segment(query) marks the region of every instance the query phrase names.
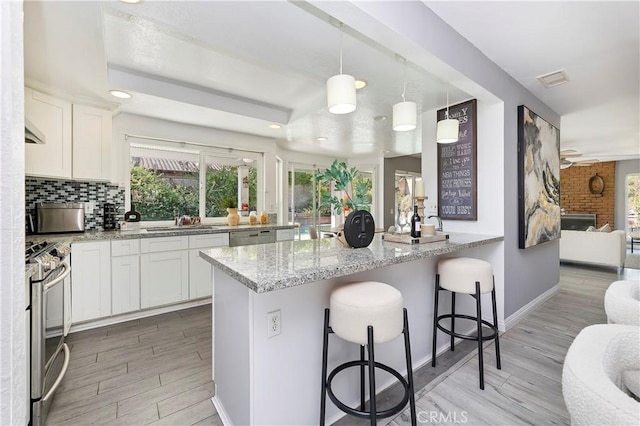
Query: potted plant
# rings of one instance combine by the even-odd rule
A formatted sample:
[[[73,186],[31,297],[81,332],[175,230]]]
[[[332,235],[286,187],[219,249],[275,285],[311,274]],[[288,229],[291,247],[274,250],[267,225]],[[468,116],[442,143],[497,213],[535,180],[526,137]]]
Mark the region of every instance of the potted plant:
[[[317,172],[316,177],[317,181],[321,183],[325,182],[329,183],[333,182],[335,190],[343,193],[342,198],[330,193],[323,194],[319,205],[330,205],[338,216],[343,213],[347,214],[352,211],[361,210],[368,206],[368,201],[365,197],[367,190],[366,184],[362,181],[357,181],[354,189],[354,181],[358,174],[358,170],[354,167],[349,168],[345,162],[339,162],[336,160],[323,172]]]
[[[365,247],[369,245],[373,237],[375,227],[372,215],[365,209],[368,205],[367,192],[367,184],[361,179],[355,180],[359,173],[356,167],[349,168],[346,163],[335,160],[330,167],[316,174],[316,178],[319,183],[334,183],[334,190],[342,192],[341,198],[330,193],[321,194],[320,206],[330,205],[337,215],[346,214],[344,230],[339,234],[339,238],[343,244],[353,247]],[[366,232],[362,232],[361,224],[365,224]]]
[[[238,206],[237,199],[234,197],[229,196],[221,199],[220,204],[221,208],[225,208],[228,214],[227,217],[227,221],[230,226],[235,226],[239,225],[240,219],[237,206]]]

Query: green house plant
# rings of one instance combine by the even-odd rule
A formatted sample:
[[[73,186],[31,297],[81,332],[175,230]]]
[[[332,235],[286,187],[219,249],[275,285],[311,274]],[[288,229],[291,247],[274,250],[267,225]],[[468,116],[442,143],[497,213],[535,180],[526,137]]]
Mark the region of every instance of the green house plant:
[[[375,230],[374,218],[368,210],[370,187],[364,179],[359,179],[359,171],[354,167],[348,168],[346,163],[335,160],[330,167],[316,174],[316,178],[319,183],[333,183],[335,191],[339,191],[343,193],[341,197],[328,193],[323,193],[319,205],[330,205],[337,215],[343,214],[347,215],[343,229],[338,234],[338,240],[346,247],[366,247],[371,243]]]
[[[238,206],[237,199],[236,197],[226,196],[228,197],[223,197],[220,201],[220,207],[224,209],[235,208],[239,207]]]
[[[238,212],[238,207],[237,198],[229,196],[220,199],[220,207],[225,208],[228,214],[227,217],[227,221],[230,226],[235,226],[239,225],[240,219]]]
[[[364,210],[369,204],[366,196],[369,189],[366,183],[360,179],[356,179],[359,173],[355,166],[350,168],[343,162],[338,162],[338,160],[334,160],[330,167],[321,172],[316,173],[316,178],[319,183],[334,183],[334,189],[343,193],[343,197],[339,197],[330,193],[323,193],[319,205],[324,206],[330,205],[337,215],[351,211]]]

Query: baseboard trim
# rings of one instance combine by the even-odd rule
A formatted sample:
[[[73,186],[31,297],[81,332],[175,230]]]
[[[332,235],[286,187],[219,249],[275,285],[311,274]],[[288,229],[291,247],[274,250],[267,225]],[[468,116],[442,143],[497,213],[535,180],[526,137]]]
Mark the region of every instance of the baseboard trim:
[[[211,297],[203,299],[195,300],[173,305],[168,305],[156,308],[152,308],[118,315],[110,317],[74,324],[70,328],[69,333],[77,332],[105,326],[112,325],[124,322],[161,314],[176,311],[182,310],[212,303]]]
[[[534,299],[530,302],[511,315],[503,321],[498,321],[499,327],[506,331],[512,328],[522,320],[530,313],[554,295],[561,288],[559,283],[554,286]]]
[[[231,425],[233,425],[232,424],[223,406],[217,397],[218,396],[212,396],[211,400],[219,416],[221,421],[224,426]]]

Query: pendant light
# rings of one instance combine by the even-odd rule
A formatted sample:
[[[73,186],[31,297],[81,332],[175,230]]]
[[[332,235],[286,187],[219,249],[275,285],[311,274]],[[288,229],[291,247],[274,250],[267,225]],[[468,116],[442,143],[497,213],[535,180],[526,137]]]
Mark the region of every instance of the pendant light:
[[[393,105],[393,129],[396,131],[408,131],[416,129],[417,119],[417,106],[415,102],[410,102],[405,100],[406,84],[406,59],[402,58],[402,61],[404,65],[403,72],[403,88],[402,97],[403,101]]]
[[[459,121],[456,119],[449,119],[449,108],[448,87],[447,89],[447,108],[445,112],[445,119],[438,121],[437,126],[437,133],[436,137],[437,143],[453,143],[458,141],[459,137]]]
[[[330,77],[327,81],[327,99],[329,112],[336,114],[346,114],[352,112],[356,109],[356,97],[355,78],[350,75],[342,74],[343,62],[343,56],[342,33],[343,24],[339,22],[340,32],[340,74]]]

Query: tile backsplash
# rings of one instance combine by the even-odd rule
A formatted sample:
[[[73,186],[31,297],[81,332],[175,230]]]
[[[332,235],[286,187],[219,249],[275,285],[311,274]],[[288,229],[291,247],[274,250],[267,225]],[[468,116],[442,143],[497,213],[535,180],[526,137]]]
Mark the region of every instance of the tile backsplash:
[[[92,182],[65,180],[59,179],[26,177],[25,182],[25,190],[26,214],[31,214],[35,219],[35,204],[39,202],[52,203],[66,203],[93,202],[94,208],[90,210],[85,208],[85,230],[103,231],[103,204],[108,203],[115,204],[116,218],[116,224],[124,219],[124,205],[125,191],[124,187],[102,182]]]

